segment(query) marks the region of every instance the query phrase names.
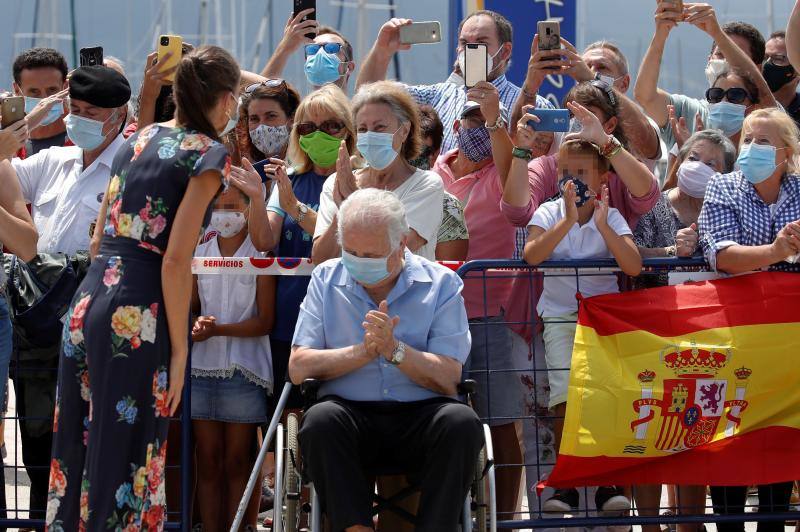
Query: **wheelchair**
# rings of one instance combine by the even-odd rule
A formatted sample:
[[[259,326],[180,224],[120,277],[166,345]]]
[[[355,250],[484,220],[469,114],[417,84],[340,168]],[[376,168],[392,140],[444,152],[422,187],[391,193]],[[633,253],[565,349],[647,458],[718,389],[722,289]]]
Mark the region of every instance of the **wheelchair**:
[[[285,429],[278,421],[275,436],[275,481],[274,485],[275,501],[272,532],[297,532],[305,514],[307,518],[309,532],[323,532],[321,506],[312,483],[304,481],[300,471],[298,439],[299,420],[297,414],[291,413],[287,417]],[[491,437],[488,425],[483,424],[484,444],[477,460],[474,477],[462,509],[462,532],[496,532],[495,475]],[[374,494],[373,516],[387,510],[414,524],[414,516],[396,504],[420,490],[413,484],[386,498]],[[317,392],[322,382],[309,378],[300,386],[306,409],[317,401]],[[459,384],[458,392],[469,404],[475,392],[475,381],[468,380]],[[390,470],[370,471],[377,476],[401,474],[407,472]],[[301,498],[304,487],[309,488],[309,501],[304,503]],[[283,409],[277,408],[272,421],[281,419]]]

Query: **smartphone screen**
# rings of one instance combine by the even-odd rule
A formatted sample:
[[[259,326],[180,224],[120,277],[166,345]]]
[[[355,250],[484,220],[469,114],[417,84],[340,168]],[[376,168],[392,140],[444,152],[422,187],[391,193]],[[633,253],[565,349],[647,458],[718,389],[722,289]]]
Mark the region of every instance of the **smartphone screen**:
[[[487,62],[488,54],[487,45],[482,43],[467,43],[465,46],[464,76],[466,88],[474,87],[478,82],[487,80]]]

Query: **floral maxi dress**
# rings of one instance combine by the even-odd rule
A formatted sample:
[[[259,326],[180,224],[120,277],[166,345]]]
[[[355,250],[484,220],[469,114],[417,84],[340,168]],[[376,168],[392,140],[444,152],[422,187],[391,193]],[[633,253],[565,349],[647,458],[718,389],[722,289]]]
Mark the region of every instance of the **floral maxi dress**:
[[[137,133],[116,153],[106,196],[108,207],[101,249],[75,295],[65,321],[59,369],[46,523],[50,531],[114,530],[119,531],[162,530],[166,516],[164,476],[169,416],[167,404],[168,372],[171,351],[161,286],[161,263],[175,216],[191,177],[215,169],[225,179],[231,166],[226,147],[202,134],[181,128],[170,128],[155,124]]]

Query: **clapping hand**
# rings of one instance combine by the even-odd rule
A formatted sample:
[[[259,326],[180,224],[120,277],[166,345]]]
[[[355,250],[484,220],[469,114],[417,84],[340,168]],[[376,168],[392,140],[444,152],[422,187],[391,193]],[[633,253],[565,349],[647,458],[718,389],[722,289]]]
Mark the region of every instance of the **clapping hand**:
[[[334,185],[333,198],[336,205],[338,208],[347,197],[358,189],[357,181],[353,172],[351,160],[347,150],[346,142],[343,139],[340,144],[338,156],[336,164],[336,175]]]
[[[394,336],[394,329],[398,324],[400,320],[399,316],[389,317],[388,301],[384,300],[380,302],[378,310],[372,310],[368,312],[362,325],[365,330],[365,342],[368,353],[376,353],[384,357],[387,361],[391,361],[394,351],[397,346],[397,341]]]
[[[603,185],[601,189],[601,195],[600,199],[595,199],[595,209],[593,219],[594,217],[595,224],[599,230],[608,229],[609,197],[609,191],[607,186]]]
[[[565,207],[565,216],[567,220],[574,223],[578,221],[578,210],[576,202],[577,200],[577,196],[575,184],[570,180],[565,184],[562,194]]]
[[[247,158],[242,158],[242,167],[231,166],[229,181],[247,196],[252,201],[265,201],[265,191],[262,185],[261,178]]]
[[[698,243],[697,223],[692,223],[689,227],[683,228],[676,233],[676,255],[679,257],[689,257],[693,255]]]
[[[800,252],[800,221],[796,221],[787,224],[784,228],[780,230],[772,245],[775,252],[779,259],[778,261],[782,261]]]
[[[295,218],[294,214],[298,203],[297,197],[294,193],[292,185],[287,172],[287,163],[281,159],[275,158],[271,158],[269,162],[275,166],[273,178],[275,180],[279,195],[279,201],[281,209],[290,214]]]
[[[216,318],[213,316],[199,316],[196,321],[192,329],[191,335],[194,342],[202,342],[214,336],[216,327]]]

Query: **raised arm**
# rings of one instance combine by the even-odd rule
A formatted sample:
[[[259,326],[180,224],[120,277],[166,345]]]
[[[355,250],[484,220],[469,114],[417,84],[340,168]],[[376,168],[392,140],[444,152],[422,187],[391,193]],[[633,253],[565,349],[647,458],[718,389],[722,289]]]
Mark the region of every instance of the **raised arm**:
[[[307,9],[300,12],[295,16],[290,15],[284,30],[284,35],[261,73],[264,78],[282,78],[285,68],[290,56],[303,46],[313,41],[305,35],[307,34],[316,33],[319,23],[315,20],[311,19],[303,21],[303,18],[314,12],[314,9]]]
[[[792,65],[796,71],[800,71],[800,0],[797,0],[788,21],[786,32],[786,40],[787,54]]]
[[[28,212],[21,191],[20,187],[10,163],[3,160],[0,164],[2,168],[0,175],[0,242],[13,254],[25,261],[29,261],[36,255],[37,249],[38,233]]]
[[[156,101],[161,91],[162,87],[171,83],[168,78],[176,72],[177,68],[177,62],[174,67],[161,71],[162,66],[172,57],[172,52],[167,52],[159,62],[157,59],[157,52],[153,52],[148,56],[146,60],[137,118],[137,129],[140,130],[149,125],[155,122],[155,109]]]
[[[389,65],[395,53],[400,50],[408,50],[411,46],[407,44],[401,44],[399,32],[400,27],[411,24],[413,20],[394,18],[384,24],[379,31],[377,38],[372,48],[362,63],[356,83],[356,89],[365,84],[385,79]]]
[[[648,48],[642,60],[634,88],[634,98],[659,127],[665,127],[668,121],[667,105],[670,103],[669,94],[658,87],[659,75],[666,42],[670,32],[682,18],[683,14],[677,11],[674,4],[668,1],[659,0],[657,6],[655,14],[655,32]]]
[[[712,38],[730,66],[744,74],[757,86],[759,93],[759,107],[777,107],[777,103],[762,74],[760,66],[755,65],[750,57],[740,48],[731,39],[722,29],[716,17],[713,7],[707,4],[686,4],[685,10],[686,22],[690,23],[705,32]]]
[[[199,206],[208,206],[220,187],[220,170],[208,170],[197,176],[192,178],[178,208],[161,267],[161,280],[171,348],[169,379],[168,402],[171,416],[179,405],[184,381],[188,350],[188,325],[192,287],[191,261],[197,242],[206,209]]]
[[[484,81],[478,83],[472,88],[467,91],[467,100],[479,103],[481,107],[481,113],[485,120],[486,127],[493,126],[501,115],[498,89],[493,84]],[[501,184],[505,183],[511,163],[513,145],[508,130],[508,123],[502,127],[490,131],[490,139],[492,150],[493,161],[497,169]]]

